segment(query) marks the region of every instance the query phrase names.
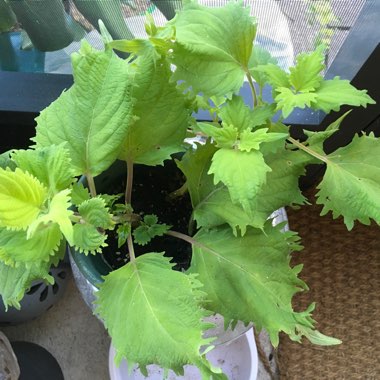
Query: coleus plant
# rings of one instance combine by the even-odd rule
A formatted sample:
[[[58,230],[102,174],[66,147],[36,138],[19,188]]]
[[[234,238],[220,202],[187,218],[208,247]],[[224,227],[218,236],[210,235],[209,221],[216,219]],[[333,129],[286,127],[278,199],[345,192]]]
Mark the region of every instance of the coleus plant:
[[[113,41],[108,32],[101,26],[105,47],[102,52],[85,43],[72,57],[74,84],[39,115],[33,146],[1,155],[0,184],[0,289],[5,305],[17,306],[34,279],[42,278],[51,283],[49,268],[62,258],[59,248],[64,241],[85,255],[99,255],[105,247],[108,231],[117,231],[119,245],[127,244],[130,259],[128,263],[106,276],[97,293],[96,310],[110,333],[119,361],[124,357],[131,363],[138,363],[142,371],[152,362],[180,374],[187,363],[197,365],[204,379],[225,377],[205,359],[204,346],[212,347],[212,338],[204,338],[202,334],[211,327],[203,318],[216,312],[223,315],[227,326],[241,320],[267,330],[274,346],[278,345],[281,330],[296,342],[305,337],[315,344],[334,345],[341,341],[319,333],[312,318],[313,304],[304,311],[293,311],[292,296],[308,287],[298,276],[302,266],[290,267],[291,252],[302,249],[296,232],[282,232],[283,225],[273,226],[269,218],[273,211],[285,206],[307,203],[297,184],[307,165],[319,163],[326,166],[324,177],[318,186],[317,203],[323,205],[322,215],[332,211],[333,218],[342,216],[349,230],[356,220],[368,225],[371,219],[380,224],[380,185],[380,141],[372,135],[355,136],[350,144],[327,155],[323,149],[323,142],[338,130],[344,115],[322,132],[304,131],[307,137],[303,142],[293,139],[283,121],[297,107],[331,112],[339,110],[342,105],[363,106],[375,103],[364,90],[357,90],[347,80],[323,78],[324,62],[323,46],[313,52],[299,55],[288,73],[279,67],[269,53],[254,44],[257,22],[240,3],[232,2],[222,8],[208,8],[191,1],[164,27],[156,27],[150,18],[146,23],[147,39]],[[184,154],[176,163],[186,180],[179,194],[186,190],[190,194],[196,230],[193,236],[183,234],[160,222],[155,215],[140,215],[132,200],[133,172],[143,165],[161,165],[179,151]],[[134,247],[164,234],[182,239],[192,245],[191,266],[186,272],[174,271],[171,259],[158,252],[147,252],[136,257]],[[118,159],[127,163],[125,198],[122,203],[113,194],[98,194],[94,178],[109,168]],[[252,91],[253,104],[246,104],[238,93],[246,79]],[[198,109],[209,110],[213,122],[197,122],[191,115]],[[262,91],[267,84],[273,89],[273,103],[263,100]],[[183,141],[198,134],[205,140],[195,148]],[[131,54],[127,59],[118,58],[115,49]],[[77,179],[86,176],[88,191]]]

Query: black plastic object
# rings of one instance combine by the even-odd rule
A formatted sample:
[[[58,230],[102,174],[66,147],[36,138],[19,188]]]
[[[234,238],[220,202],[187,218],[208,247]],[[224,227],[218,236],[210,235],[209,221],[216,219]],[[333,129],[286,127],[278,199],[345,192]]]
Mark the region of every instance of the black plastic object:
[[[11,342],[12,347],[17,358],[20,368],[20,376],[19,380],[64,380],[63,373],[56,359],[44,348],[34,343],[19,341],[21,342]]]

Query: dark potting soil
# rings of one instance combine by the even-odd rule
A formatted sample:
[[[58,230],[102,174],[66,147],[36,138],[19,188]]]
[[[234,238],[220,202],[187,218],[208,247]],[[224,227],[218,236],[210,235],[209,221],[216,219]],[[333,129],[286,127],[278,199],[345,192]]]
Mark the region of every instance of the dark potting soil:
[[[140,165],[135,165],[134,170],[132,196],[132,206],[135,214],[140,214],[143,219],[143,215],[155,214],[158,218],[158,222],[170,225],[172,230],[188,234],[189,222],[192,211],[190,198],[187,192],[184,196],[169,198],[168,195],[181,187],[185,181],[183,174],[178,169],[173,161],[167,161],[164,166],[151,167]],[[169,236],[154,237],[147,245],[143,246],[134,243],[135,256],[138,256],[145,253],[154,252],[165,252],[165,256],[173,258],[172,262],[176,264],[174,269],[179,270],[185,270],[189,267],[191,258],[191,245],[182,240]],[[108,247],[103,250],[103,256],[110,266],[114,269],[118,269],[130,260],[126,243],[119,249],[117,245],[117,234],[111,231],[107,240]],[[125,187],[125,181],[119,189],[115,188],[114,193],[120,193],[124,191]]]

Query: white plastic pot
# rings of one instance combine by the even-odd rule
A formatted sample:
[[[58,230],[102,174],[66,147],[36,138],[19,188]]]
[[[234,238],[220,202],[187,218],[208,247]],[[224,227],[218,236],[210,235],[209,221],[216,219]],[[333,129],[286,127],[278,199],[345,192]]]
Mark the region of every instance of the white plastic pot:
[[[256,346],[252,329],[233,341],[217,346],[213,350],[206,354],[207,359],[214,365],[221,368],[229,380],[256,380],[258,369],[258,359]],[[144,377],[137,366],[132,369],[129,374],[127,363],[124,359],[118,368],[114,363],[115,351],[111,344],[109,354],[109,371],[111,380],[162,380],[164,372],[161,368],[155,365],[147,366],[148,373],[148,377]],[[199,370],[194,366],[188,365],[184,367],[184,376],[176,376],[171,370],[166,380],[201,380]]]

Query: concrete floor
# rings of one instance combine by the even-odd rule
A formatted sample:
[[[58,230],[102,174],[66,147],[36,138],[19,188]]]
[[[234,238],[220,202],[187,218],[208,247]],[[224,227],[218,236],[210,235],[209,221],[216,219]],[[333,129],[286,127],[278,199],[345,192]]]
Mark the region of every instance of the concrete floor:
[[[1,329],[10,341],[21,340],[37,343],[47,349],[56,358],[62,369],[65,380],[104,380],[109,379],[108,370],[108,353],[110,342],[109,337],[103,326],[86,306],[79,293],[71,276],[70,276],[67,289],[61,300],[49,310],[36,320],[21,325],[2,327]]]

